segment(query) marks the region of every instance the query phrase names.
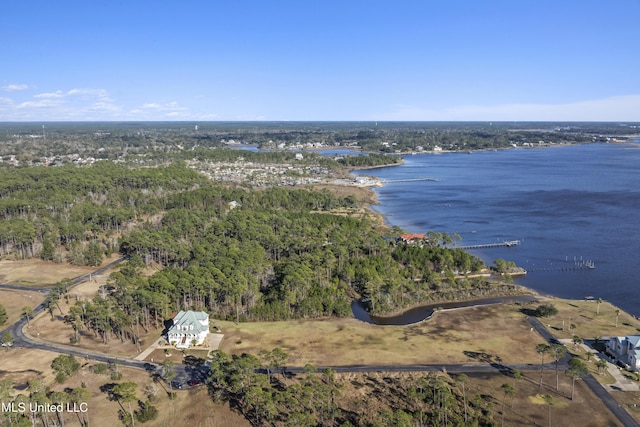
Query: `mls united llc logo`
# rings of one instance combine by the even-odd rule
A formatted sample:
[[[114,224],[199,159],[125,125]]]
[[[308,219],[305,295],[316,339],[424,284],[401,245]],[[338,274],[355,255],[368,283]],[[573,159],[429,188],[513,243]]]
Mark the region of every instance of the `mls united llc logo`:
[[[77,413],[84,413],[88,412],[88,406],[86,402],[76,403],[70,403],[62,404],[64,403],[52,404],[50,403],[40,404],[33,402],[8,402],[10,403],[1,402],[0,405],[2,413],[24,413],[28,412],[35,413],[39,412],[50,413],[60,413],[64,412]]]

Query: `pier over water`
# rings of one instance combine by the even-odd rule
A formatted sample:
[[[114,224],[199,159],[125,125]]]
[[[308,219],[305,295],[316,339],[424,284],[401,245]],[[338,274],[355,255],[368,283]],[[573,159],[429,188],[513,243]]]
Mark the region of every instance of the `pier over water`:
[[[514,240],[510,241],[506,241],[494,243],[486,244],[471,245],[463,246],[455,246],[455,248],[460,249],[481,249],[485,248],[504,247],[510,247],[519,246],[522,242],[519,240]]]

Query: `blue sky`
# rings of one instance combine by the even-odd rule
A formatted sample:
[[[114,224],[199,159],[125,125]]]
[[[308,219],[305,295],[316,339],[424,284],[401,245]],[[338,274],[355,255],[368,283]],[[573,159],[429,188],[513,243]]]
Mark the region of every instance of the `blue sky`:
[[[473,120],[640,121],[640,33],[637,22],[640,12],[640,0],[616,0],[609,2],[585,0],[463,1],[459,0],[385,1],[335,0],[259,1],[66,0],[58,1],[6,0],[0,18],[0,121],[117,120]]]

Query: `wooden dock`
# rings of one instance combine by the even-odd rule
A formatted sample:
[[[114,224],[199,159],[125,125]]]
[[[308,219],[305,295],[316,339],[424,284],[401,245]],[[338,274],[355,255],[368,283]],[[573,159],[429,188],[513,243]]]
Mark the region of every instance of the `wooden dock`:
[[[506,241],[494,243],[486,244],[471,245],[463,246],[457,246],[454,248],[467,250],[470,249],[482,249],[486,248],[505,247],[512,247],[517,246],[521,244],[521,240],[513,240],[511,241]]]

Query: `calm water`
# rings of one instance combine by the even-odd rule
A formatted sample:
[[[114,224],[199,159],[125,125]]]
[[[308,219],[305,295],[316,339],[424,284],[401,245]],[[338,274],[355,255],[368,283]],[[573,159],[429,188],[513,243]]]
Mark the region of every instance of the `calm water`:
[[[431,177],[440,181],[389,182],[377,191],[380,204],[375,208],[387,216],[388,222],[412,232],[441,231],[459,233],[463,239],[461,245],[484,244],[507,240],[522,240],[519,247],[486,249],[470,251],[490,264],[499,257],[514,261],[530,271],[528,275],[516,282],[541,292],[567,298],[582,298],[588,296],[605,299],[636,315],[640,315],[640,283],[639,279],[640,253],[640,144],[615,145],[593,144],[548,149],[518,149],[492,152],[428,154],[405,156],[405,165],[361,172],[388,180]],[[595,269],[574,269],[581,259],[595,263]]]

